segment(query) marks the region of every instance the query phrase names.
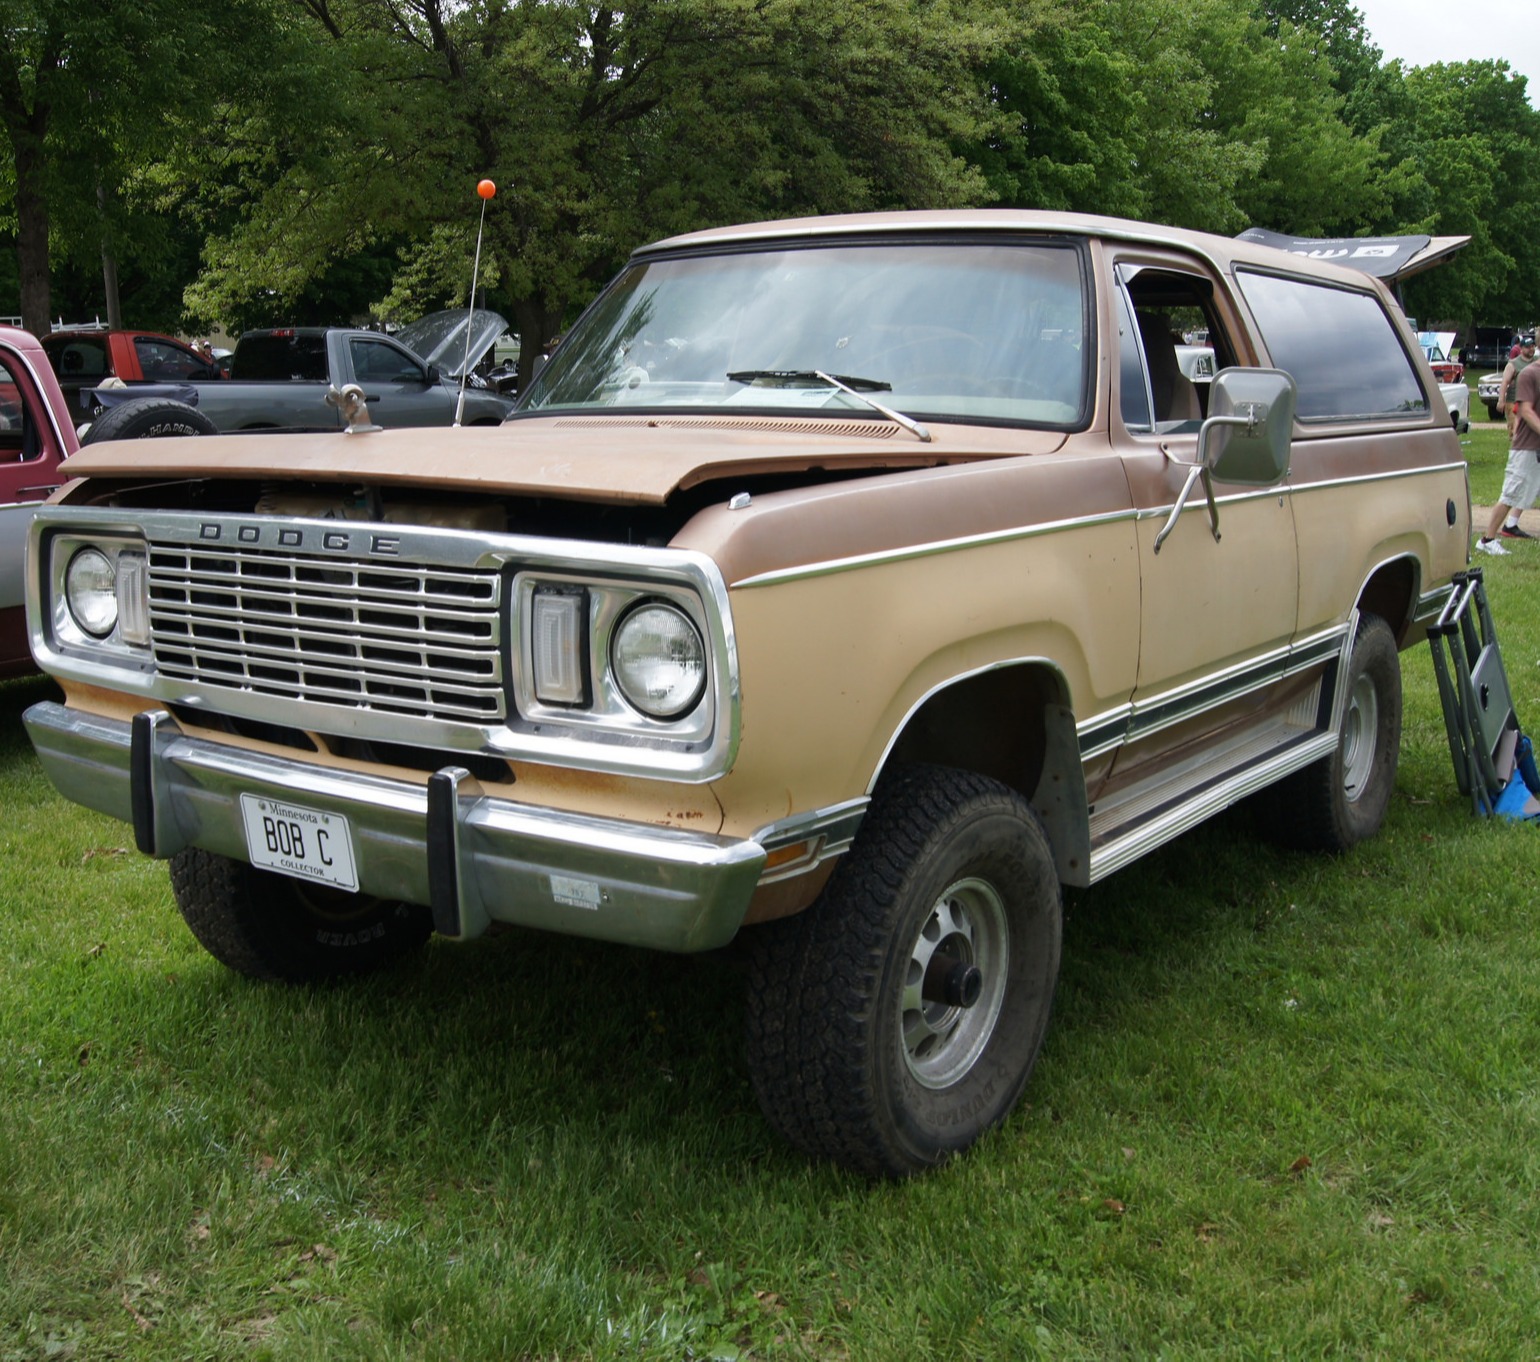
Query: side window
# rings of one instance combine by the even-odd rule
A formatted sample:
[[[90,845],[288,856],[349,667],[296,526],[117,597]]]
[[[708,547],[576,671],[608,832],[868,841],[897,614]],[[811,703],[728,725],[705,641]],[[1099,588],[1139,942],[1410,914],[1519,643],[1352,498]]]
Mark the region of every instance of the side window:
[[[1132,431],[1150,431],[1152,427],[1149,392],[1147,386],[1138,333],[1126,290],[1121,287],[1117,290],[1121,414],[1125,427]]]
[[[38,457],[43,451],[34,417],[29,409],[25,394],[26,390],[18,381],[8,357],[0,355],[0,465],[27,461]]]
[[[1297,415],[1301,421],[1426,414],[1429,402],[1393,323],[1375,294],[1244,270],[1237,277],[1274,364],[1292,374],[1298,389]]]
[[[421,368],[393,346],[363,338],[352,338],[349,343],[355,377],[361,380],[383,382],[424,382],[426,377]]]
[[[176,381],[209,376],[209,365],[192,351],[159,339],[147,337],[135,337],[135,348],[141,371],[145,378],[160,381]]]
[[[1178,271],[1125,264],[1118,267],[1120,410],[1126,429],[1172,433],[1195,431],[1207,412],[1209,385],[1216,370],[1235,363],[1235,352],[1217,316],[1210,281]]]
[[[102,337],[81,337],[70,339],[62,344],[49,344],[45,349],[58,377],[66,381],[96,380],[110,375],[106,342]]]

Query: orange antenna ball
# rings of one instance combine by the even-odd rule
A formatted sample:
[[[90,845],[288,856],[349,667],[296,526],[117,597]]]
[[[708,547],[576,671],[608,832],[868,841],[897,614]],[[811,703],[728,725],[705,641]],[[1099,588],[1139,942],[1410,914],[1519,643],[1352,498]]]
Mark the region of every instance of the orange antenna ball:
[[[477,186],[477,192],[482,199],[488,200],[494,197],[496,193],[496,185],[491,179],[482,179]]]

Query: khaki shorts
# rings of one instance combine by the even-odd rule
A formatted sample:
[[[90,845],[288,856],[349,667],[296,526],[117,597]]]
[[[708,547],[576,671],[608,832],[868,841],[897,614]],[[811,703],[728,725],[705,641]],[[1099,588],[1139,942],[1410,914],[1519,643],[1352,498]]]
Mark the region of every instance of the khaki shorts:
[[[1540,495],[1540,453],[1526,449],[1510,449],[1504,477],[1501,499],[1504,504],[1516,509],[1524,509],[1533,506]]]

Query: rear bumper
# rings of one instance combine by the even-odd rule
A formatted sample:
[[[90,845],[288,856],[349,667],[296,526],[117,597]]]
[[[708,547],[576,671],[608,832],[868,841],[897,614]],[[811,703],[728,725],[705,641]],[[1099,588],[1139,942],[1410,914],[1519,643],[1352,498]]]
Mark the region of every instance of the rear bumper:
[[[133,824],[139,850],[162,859],[192,845],[244,861],[248,856],[239,796],[249,794],[308,806],[349,819],[360,892],[431,905],[437,931],[452,937],[475,937],[496,921],[674,951],[708,950],[729,941],[742,923],[767,855],[761,843],[557,811],[486,795],[463,768],[447,767],[419,783],[333,768],[189,736],[166,711],[140,713],[130,724],[43,701],[25,712],[25,726],[51,780],[68,799]]]

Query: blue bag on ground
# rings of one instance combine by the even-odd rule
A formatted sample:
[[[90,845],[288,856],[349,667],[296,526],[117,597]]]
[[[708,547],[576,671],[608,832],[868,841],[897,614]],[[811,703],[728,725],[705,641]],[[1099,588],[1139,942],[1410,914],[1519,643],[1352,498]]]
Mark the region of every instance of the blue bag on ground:
[[[1503,817],[1518,821],[1540,821],[1540,780],[1531,743],[1527,736],[1520,735],[1515,750],[1515,765],[1514,772],[1495,802],[1494,812]]]

